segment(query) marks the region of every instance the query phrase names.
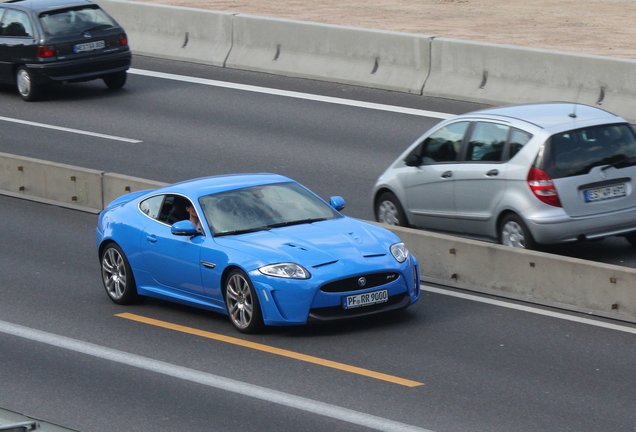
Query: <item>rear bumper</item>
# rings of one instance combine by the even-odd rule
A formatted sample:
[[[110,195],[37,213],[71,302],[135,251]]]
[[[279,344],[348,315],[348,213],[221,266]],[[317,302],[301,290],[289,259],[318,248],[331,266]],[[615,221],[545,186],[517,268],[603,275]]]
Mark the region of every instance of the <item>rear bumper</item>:
[[[636,231],[636,207],[616,212],[606,213],[593,216],[575,218],[564,215],[557,217],[544,218],[534,217],[526,219],[530,231],[535,241],[544,244],[550,244],[598,239],[610,236],[621,235]]]
[[[37,83],[86,81],[101,78],[106,75],[123,71],[125,71],[130,68],[132,56],[130,50],[117,52],[73,60],[61,60],[42,63],[33,63],[25,65],[32,74]]]

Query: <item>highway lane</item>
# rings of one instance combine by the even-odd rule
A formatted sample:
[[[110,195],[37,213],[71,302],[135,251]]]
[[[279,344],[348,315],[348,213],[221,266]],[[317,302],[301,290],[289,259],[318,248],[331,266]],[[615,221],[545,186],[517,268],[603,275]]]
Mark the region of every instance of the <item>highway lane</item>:
[[[118,306],[109,301],[101,285],[93,238],[96,215],[0,196],[0,269],[0,330],[10,324],[49,334],[52,345],[0,331],[0,403],[2,407],[84,431],[133,430],[137,431],[212,430],[328,430],[341,431],[374,430],[358,420],[373,415],[377,422],[395,422],[433,431],[570,431],[593,430],[633,431],[636,426],[636,379],[633,374],[636,326],[612,322],[619,330],[500,306],[483,297],[481,302],[426,291],[419,303],[401,314],[334,325],[270,329],[261,335],[247,336],[238,334],[224,316],[153,300],[134,307]],[[422,383],[413,387],[220,340],[123,318],[122,312],[287,351]],[[257,386],[256,390],[291,401],[305,398],[311,408],[329,403],[326,415],[240,394],[245,384]],[[55,344],[58,336],[68,337],[77,345],[101,351],[87,355]],[[103,350],[113,350],[137,361],[137,367],[98,355]],[[225,378],[237,388],[223,390],[213,385]],[[331,418],[343,408],[351,416],[345,420]],[[196,383],[184,379],[183,367],[195,377]],[[150,367],[158,361],[163,363],[161,371]]]
[[[131,74],[126,88],[120,92],[109,92],[100,81],[71,85],[51,90],[47,101],[25,104],[10,87],[0,87],[0,126],[5,139],[0,140],[0,151],[161,181],[172,182],[206,175],[239,172],[277,172],[301,181],[324,197],[339,195],[347,198],[347,215],[367,219],[373,218],[369,192],[377,177],[405,147],[440,119],[356,107]],[[264,88],[452,114],[478,109],[481,105],[363,88],[140,57],[135,57],[135,69],[255,86]],[[599,242],[565,246],[554,249],[554,253],[632,267],[636,267],[636,252],[623,238],[611,238]],[[61,130],[1,119],[8,118],[65,128]],[[72,130],[89,132],[109,136],[100,137],[77,133]]]

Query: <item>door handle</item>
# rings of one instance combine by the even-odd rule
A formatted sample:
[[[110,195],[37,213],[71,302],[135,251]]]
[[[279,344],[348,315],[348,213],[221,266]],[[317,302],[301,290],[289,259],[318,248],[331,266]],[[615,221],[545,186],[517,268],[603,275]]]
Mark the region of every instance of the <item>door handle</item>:
[[[147,241],[151,243],[156,243],[157,241],[157,239],[155,235],[148,235],[147,237]]]
[[[443,178],[451,178],[453,174],[452,175],[452,171],[448,171],[444,172],[441,176]]]
[[[496,169],[492,169],[486,173],[486,176],[493,177],[498,175],[499,173],[500,172]]]

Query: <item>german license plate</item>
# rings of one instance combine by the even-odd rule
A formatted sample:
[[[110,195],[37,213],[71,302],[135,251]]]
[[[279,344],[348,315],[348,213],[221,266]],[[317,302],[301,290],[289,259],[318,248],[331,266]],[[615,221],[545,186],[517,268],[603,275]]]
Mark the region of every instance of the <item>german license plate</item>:
[[[621,197],[626,195],[626,184],[618,184],[615,185],[599,188],[587,190],[584,191],[584,197],[586,202],[592,202],[616,198]]]
[[[380,290],[377,291],[360,294],[345,296],[342,299],[342,304],[345,309],[349,309],[371,305],[386,302],[388,301],[388,290]]]
[[[73,50],[76,54],[77,53],[92,51],[97,50],[105,48],[105,41],[103,40],[97,40],[99,41],[95,41],[78,44],[74,45]]]

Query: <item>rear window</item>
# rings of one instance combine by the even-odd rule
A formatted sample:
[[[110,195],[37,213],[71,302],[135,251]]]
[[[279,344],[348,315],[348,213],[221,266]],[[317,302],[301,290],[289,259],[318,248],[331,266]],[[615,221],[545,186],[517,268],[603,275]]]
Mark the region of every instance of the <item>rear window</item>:
[[[80,8],[66,9],[43,13],[39,16],[42,26],[47,34],[54,36],[76,34],[114,26],[117,24],[101,9],[95,5]]]
[[[628,123],[603,125],[569,131],[553,135],[547,142],[535,165],[547,172],[553,179],[586,174],[593,168],[597,166],[604,166],[612,164],[618,168],[636,165],[636,138],[632,128]]]

